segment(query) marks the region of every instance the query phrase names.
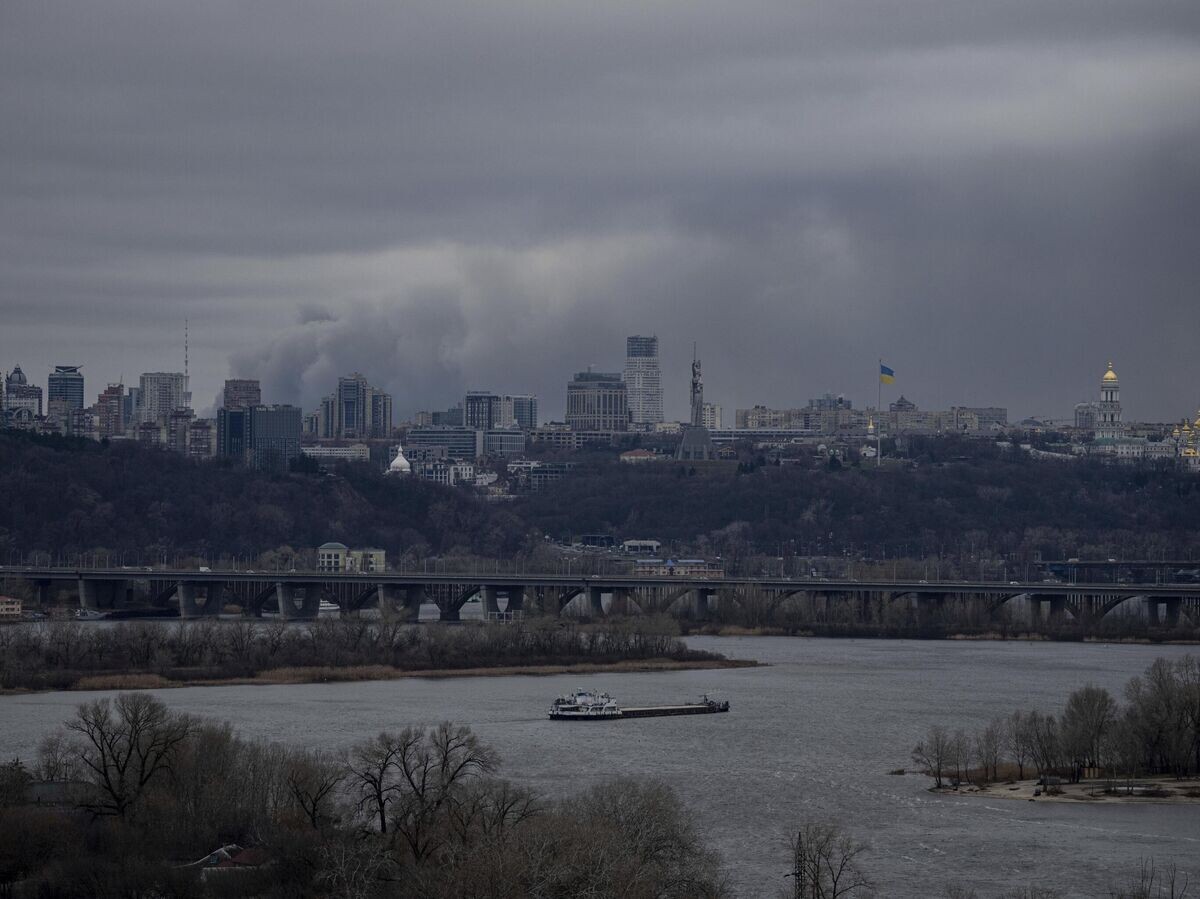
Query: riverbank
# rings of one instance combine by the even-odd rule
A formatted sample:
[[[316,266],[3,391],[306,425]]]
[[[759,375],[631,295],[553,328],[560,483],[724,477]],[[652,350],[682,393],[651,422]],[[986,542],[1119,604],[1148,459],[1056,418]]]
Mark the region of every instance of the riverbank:
[[[930,788],[931,793],[1042,802],[1118,804],[1143,803],[1200,804],[1200,780],[1194,779],[1181,780],[1171,777],[1143,777],[1131,783],[1121,779],[1103,779],[1083,780],[1078,783],[1060,783],[1047,788],[1042,786],[1035,780],[1024,780],[990,784],[982,786],[974,785],[955,787]]]
[[[1194,635],[1163,631],[1147,634],[1096,634],[1077,630],[1050,632],[1027,630],[1004,630],[992,629],[966,630],[927,628],[887,628],[841,625],[789,628],[774,626],[751,627],[727,624],[705,624],[682,627],[681,636],[744,637],[784,637],[834,639],[921,640],[984,642],[1056,642],[1141,645],[1174,645],[1187,646],[1200,645],[1200,631]]]
[[[24,688],[0,690],[0,696],[67,691],[103,691],[256,685],[261,686],[348,682],[384,681],[411,678],[439,679],[475,677],[550,676],[567,674],[646,673],[688,670],[706,670],[757,667],[761,664],[753,660],[727,659],[684,659],[657,658],[599,663],[560,664],[424,669],[404,669],[381,665],[335,667],[325,666],[297,666],[264,670],[251,677],[192,678],[170,678],[154,673],[118,673],[83,676],[69,685],[50,689],[32,689]]]

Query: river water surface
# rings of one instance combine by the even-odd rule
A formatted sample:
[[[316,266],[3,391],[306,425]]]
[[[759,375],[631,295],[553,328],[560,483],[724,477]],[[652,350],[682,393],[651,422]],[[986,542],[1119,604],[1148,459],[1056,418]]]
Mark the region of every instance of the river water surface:
[[[694,814],[696,825],[721,854],[740,897],[772,896],[786,885],[788,834],[802,822],[838,822],[871,847],[863,861],[884,897],[937,897],[946,883],[970,884],[986,897],[1017,886],[1051,886],[1072,897],[1102,896],[1147,857],[1178,865],[1200,882],[1200,804],[1068,804],[929,794],[924,776],[891,776],[885,772],[909,764],[909,751],[931,722],[973,728],[1016,707],[1058,711],[1068,692],[1090,682],[1118,693],[1158,655],[1178,657],[1194,648],[1001,642],[823,640],[790,638],[691,638],[690,646],[769,663],[753,669],[583,676],[420,679],[348,684],[174,689],[159,693],[175,709],[228,720],[245,735],[322,748],[339,749],[380,730],[445,720],[468,724],[501,752],[504,775],[556,797],[617,775],[654,775],[675,786]],[[628,705],[683,701],[707,691],[731,702],[730,714],[578,724],[549,721],[544,715],[553,696],[581,686],[607,690]],[[0,758],[31,757],[39,737],[63,721],[87,694],[61,693],[0,697]]]

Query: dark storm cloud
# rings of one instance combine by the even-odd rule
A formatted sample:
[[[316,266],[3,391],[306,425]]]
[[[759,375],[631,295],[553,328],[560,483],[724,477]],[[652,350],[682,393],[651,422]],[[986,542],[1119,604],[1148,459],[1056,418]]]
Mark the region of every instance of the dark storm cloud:
[[[1129,412],[1144,419],[1180,416],[1200,403],[1193,354],[1200,262],[1200,4],[1189,2],[976,2],[702,3],[53,3],[9,1],[0,12],[0,366],[40,371],[67,358],[85,363],[90,389],[118,376],[181,364],[183,317],[191,319],[194,394],[211,397],[227,374],[262,376],[269,399],[313,403],[352,369],[397,392],[397,413],[448,403],[466,386],[540,392],[546,412],[560,413],[566,377],[588,364],[619,369],[625,334],[657,332],[662,340],[670,411],[681,415],[692,340],[700,344],[709,396],[727,406],[800,403],[826,389],[873,401],[875,359],[882,354],[899,372],[898,388],[922,405],[1004,403],[1020,414],[1062,415],[1092,392],[1108,358],[1117,362]]]

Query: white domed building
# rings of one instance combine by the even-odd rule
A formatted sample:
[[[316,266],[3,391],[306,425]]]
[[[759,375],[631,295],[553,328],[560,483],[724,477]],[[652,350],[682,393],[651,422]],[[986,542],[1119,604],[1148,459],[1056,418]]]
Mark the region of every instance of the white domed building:
[[[396,447],[396,454],[388,467],[386,474],[390,476],[397,476],[410,475],[412,471],[411,465],[403,453],[402,446],[398,444]]]

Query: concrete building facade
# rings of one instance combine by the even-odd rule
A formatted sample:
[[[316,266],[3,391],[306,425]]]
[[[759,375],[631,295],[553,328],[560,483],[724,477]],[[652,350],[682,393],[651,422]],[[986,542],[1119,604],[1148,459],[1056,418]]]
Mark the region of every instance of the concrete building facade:
[[[139,422],[165,424],[170,414],[177,409],[186,409],[191,407],[191,395],[188,389],[188,378],[183,372],[148,372],[141,375],[139,381],[138,403],[136,417]]]
[[[48,377],[47,402],[63,401],[67,408],[73,410],[82,410],[85,405],[85,387],[84,376],[80,370],[81,366],[71,365],[56,365],[54,370]]]
[[[624,431],[628,429],[629,419],[628,395],[626,385],[619,374],[587,371],[577,373],[567,387],[566,423],[571,430],[602,431]]]
[[[621,379],[626,383],[630,423],[637,425],[652,425],[662,422],[664,417],[662,379],[659,358],[659,345],[657,336],[629,336],[627,340],[627,355]]]
[[[224,383],[222,407],[227,409],[255,407],[262,404],[261,386],[259,379],[227,379]]]

